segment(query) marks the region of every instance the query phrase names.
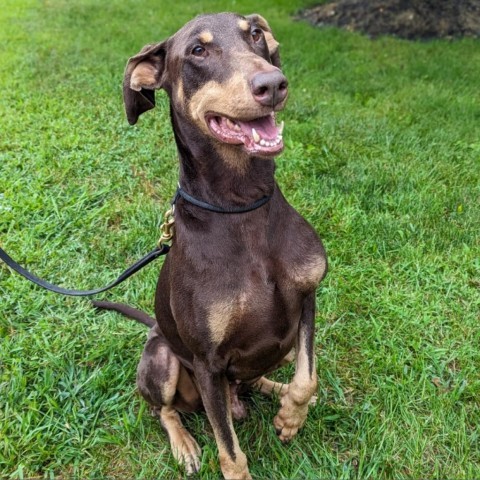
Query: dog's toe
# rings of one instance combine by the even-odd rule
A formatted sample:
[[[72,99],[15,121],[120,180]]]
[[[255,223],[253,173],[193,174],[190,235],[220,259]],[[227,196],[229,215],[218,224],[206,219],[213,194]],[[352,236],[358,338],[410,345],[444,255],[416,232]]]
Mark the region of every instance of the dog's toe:
[[[184,455],[182,464],[183,463],[187,476],[193,475],[193,474],[197,473],[200,469],[200,459],[198,456],[190,455]]]
[[[277,416],[274,420],[274,424],[277,435],[282,443],[287,443],[291,441],[298,431],[299,427],[298,423],[294,422],[287,422],[283,420]]]
[[[191,435],[186,432],[180,445],[176,445],[176,448],[172,448],[174,456],[179,464],[183,466],[187,475],[192,475],[196,473],[200,470],[201,462],[200,463],[201,449]]]
[[[280,440],[285,443],[289,442],[303,425],[306,419],[308,410],[308,402],[300,404],[292,400],[288,394],[281,398],[281,407],[277,415],[274,419],[274,426],[278,435]]]

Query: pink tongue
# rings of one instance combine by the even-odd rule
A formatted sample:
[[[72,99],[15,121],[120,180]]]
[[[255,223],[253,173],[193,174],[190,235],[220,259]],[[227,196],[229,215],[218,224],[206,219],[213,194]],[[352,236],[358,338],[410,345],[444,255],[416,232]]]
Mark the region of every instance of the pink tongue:
[[[237,121],[241,128],[243,132],[250,137],[252,136],[252,127],[256,130],[260,137],[264,139],[275,139],[278,133],[278,129],[272,116],[269,115],[265,117],[259,118],[251,121],[245,122]]]

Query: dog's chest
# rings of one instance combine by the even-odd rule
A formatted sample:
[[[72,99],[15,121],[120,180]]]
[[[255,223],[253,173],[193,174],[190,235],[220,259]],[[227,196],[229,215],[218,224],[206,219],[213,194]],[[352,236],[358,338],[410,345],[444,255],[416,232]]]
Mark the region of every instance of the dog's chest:
[[[216,363],[220,364],[224,363],[228,364],[230,373],[235,372],[234,376],[239,379],[254,378],[258,374],[262,374],[279,361],[292,347],[296,336],[301,310],[301,303],[296,296],[292,296],[291,292],[283,292],[276,283],[267,283],[261,287],[257,284],[253,284],[249,288],[234,290],[222,297],[218,298],[210,304],[206,318],[212,354],[215,351]]]
[[[253,263],[240,271],[229,272],[228,276],[236,277],[237,285],[229,290],[218,286],[217,293],[208,306],[206,318],[212,343],[218,345],[226,341],[241,344],[245,337],[260,339],[268,343],[266,339],[271,338],[273,342],[290,336],[291,332],[297,329],[304,296],[314,290],[324,275],[326,264],[324,257],[314,252],[302,258],[288,259],[288,255],[278,259]]]

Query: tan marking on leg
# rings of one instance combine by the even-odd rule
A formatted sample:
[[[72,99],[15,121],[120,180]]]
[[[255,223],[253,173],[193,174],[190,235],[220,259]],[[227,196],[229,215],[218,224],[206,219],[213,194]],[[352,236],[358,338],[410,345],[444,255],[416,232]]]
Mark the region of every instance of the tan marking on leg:
[[[137,369],[137,385],[140,392],[145,399],[153,406],[159,408],[166,404],[170,404],[175,395],[181,367],[181,365],[178,359],[167,345],[161,341],[162,336],[159,332],[157,324],[149,330],[148,338]]]
[[[303,264],[294,266],[290,271],[294,283],[304,288],[314,288],[319,284],[326,272],[326,262],[325,257],[319,255],[318,255],[307,258],[309,259]]]
[[[299,333],[296,363],[296,371],[293,379],[289,386],[287,393],[280,399],[281,407],[277,415],[274,419],[274,427],[280,432],[279,437],[282,442],[290,441],[293,437],[303,425],[306,419],[308,411],[308,406],[311,402],[317,387],[317,378],[314,359],[314,363],[311,377],[309,374],[309,362],[305,346],[305,335],[302,331]]]
[[[232,410],[231,387],[226,377],[222,375],[215,375],[215,379],[207,372],[207,366],[194,361],[195,377],[201,381],[202,396],[206,412],[214,433],[218,449],[218,453],[222,472],[225,479],[250,479],[246,456],[240,448],[238,438],[234,429],[232,418]],[[220,401],[223,406],[218,406]]]
[[[240,19],[238,22],[238,25],[242,30],[247,31],[249,30],[250,26],[248,21],[244,19]]]
[[[191,412],[198,411],[201,407],[202,403],[200,394],[194,381],[189,372],[181,365],[176,389],[177,388],[173,406],[177,410],[181,412]]]
[[[228,480],[232,479],[239,480],[251,480],[252,478],[250,474],[248,469],[247,460],[245,454],[240,450],[236,451],[236,457],[235,461],[232,460],[224,447],[217,442],[219,450],[219,459],[222,472],[224,478]]]
[[[281,396],[285,395],[288,391],[290,385],[272,381],[264,377],[262,377],[253,384],[253,388],[257,389],[261,393],[268,396],[278,395]]]
[[[225,479],[234,479],[249,480],[252,478],[249,472],[246,455],[244,454],[239,445],[238,439],[233,426],[231,404],[231,393],[229,385],[227,388],[227,421],[232,433],[233,449],[235,460],[231,458],[221,436],[213,423],[212,424],[219,453],[219,459],[222,472]]]
[[[203,43],[208,43],[212,42],[213,38],[213,34],[210,31],[206,30],[204,31],[202,31],[199,36],[199,40]]]
[[[160,412],[160,418],[162,425],[168,434],[173,455],[177,462],[185,467],[188,476],[200,470],[200,459],[201,449],[197,443],[184,427],[177,412],[172,407],[164,406]]]

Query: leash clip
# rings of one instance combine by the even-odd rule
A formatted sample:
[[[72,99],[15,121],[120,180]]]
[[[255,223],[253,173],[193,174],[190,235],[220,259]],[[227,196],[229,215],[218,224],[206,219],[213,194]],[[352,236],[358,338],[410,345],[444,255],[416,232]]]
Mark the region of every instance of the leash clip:
[[[175,221],[174,216],[175,207],[174,205],[167,211],[164,216],[164,221],[160,227],[161,235],[156,245],[160,248],[166,243],[172,241],[174,234],[174,225]]]

